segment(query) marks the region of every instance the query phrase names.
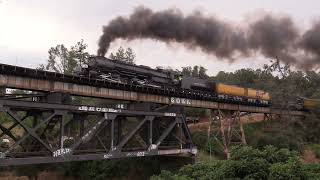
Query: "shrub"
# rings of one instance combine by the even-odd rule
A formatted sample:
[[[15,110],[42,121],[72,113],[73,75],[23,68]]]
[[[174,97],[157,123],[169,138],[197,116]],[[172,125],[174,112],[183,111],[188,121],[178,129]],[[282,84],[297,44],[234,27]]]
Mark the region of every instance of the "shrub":
[[[130,177],[130,179],[144,179],[154,174],[159,173],[159,165],[157,159],[153,158],[131,158],[129,159],[120,160],[98,161],[74,162],[64,165],[61,169],[65,176],[69,176],[79,178],[88,179],[101,180],[113,178],[124,178],[130,175],[130,173],[137,174],[137,177]]]
[[[262,150],[263,158],[265,159],[270,163],[272,164],[282,162],[286,162],[291,158],[298,158],[298,152],[294,151],[290,151],[287,149],[281,148],[283,149],[279,149],[273,146],[269,145],[267,146],[265,146],[263,152]]]
[[[192,180],[194,179],[183,175],[177,175],[172,173],[168,171],[162,171],[160,175],[158,176],[153,176],[152,175],[151,180]]]
[[[199,132],[194,132],[192,135],[192,139],[194,143],[197,147],[200,150],[207,151],[205,152],[210,152],[211,151],[215,156],[220,158],[224,158],[225,155],[223,151],[222,147],[215,138],[214,139],[212,134],[210,139],[209,140],[206,132],[197,131]]]
[[[281,180],[288,179],[286,180],[297,179],[307,179],[307,172],[303,169],[301,164],[300,164],[299,160],[295,158],[291,158],[288,162],[284,163],[283,162],[279,163],[272,164],[270,168],[270,170],[269,179],[273,180]]]
[[[215,172],[215,174],[214,175],[219,177],[223,175],[221,174],[219,174],[217,170],[223,165],[222,161],[214,161],[214,162],[206,164],[202,164],[188,165],[184,167],[179,170],[179,175],[186,175],[191,178],[196,179],[200,177],[204,178],[205,180],[205,177],[213,177],[212,173],[210,172]]]
[[[300,147],[300,142],[294,138],[284,134],[280,133],[268,133],[261,135],[258,138],[257,136],[255,142],[252,143],[253,146],[258,148],[262,148],[267,145],[272,145],[278,148],[285,148],[290,150],[294,150],[298,151]]]
[[[303,168],[305,172],[307,172],[308,179],[311,179],[320,180],[320,163],[316,164],[309,164],[303,165]]]
[[[263,155],[261,151],[252,147],[248,146],[234,146],[236,147],[232,147],[230,152],[231,154],[231,160],[251,160],[259,158],[262,158]]]
[[[228,160],[220,160],[208,163],[189,165],[182,168],[176,173],[163,172],[158,176],[154,176],[153,179],[161,180],[167,179],[171,180],[187,178],[203,180],[220,179],[315,179],[319,177],[320,169],[320,165],[309,166],[305,166],[300,163],[298,153],[294,151],[290,151],[287,149],[280,149],[273,146],[266,146],[261,150],[246,146],[244,147],[239,146],[231,149],[231,158]]]

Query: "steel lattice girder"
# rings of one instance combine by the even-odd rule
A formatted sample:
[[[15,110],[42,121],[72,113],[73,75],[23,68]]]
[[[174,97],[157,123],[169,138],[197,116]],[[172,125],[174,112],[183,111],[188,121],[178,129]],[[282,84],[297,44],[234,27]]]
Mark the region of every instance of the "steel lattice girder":
[[[190,134],[184,118],[181,114],[161,112],[137,111],[99,107],[94,107],[41,103],[28,101],[6,100],[0,100],[0,110],[10,116],[14,123],[7,128],[2,125],[2,136],[15,136],[12,139],[14,143],[4,150],[0,148],[1,152],[0,166],[59,162],[89,160],[148,156],[173,154],[176,155],[185,153],[196,154],[196,149],[192,142]],[[135,139],[135,137],[139,137],[147,147],[130,147],[128,142]],[[22,137],[18,138],[13,130],[12,126],[18,126],[24,129],[24,133]],[[38,119],[34,119],[35,124],[32,128],[27,123],[29,115],[37,114]],[[76,131],[69,126],[80,123],[79,132],[67,134],[66,130]],[[173,145],[162,144],[168,138],[174,141]],[[137,125],[129,124],[130,130],[124,127],[131,121]],[[72,137],[72,143],[68,145],[66,139]],[[94,116],[97,120],[93,121],[87,116]],[[20,112],[25,112],[25,115],[21,117]],[[176,133],[176,131],[181,133],[181,138]],[[128,117],[135,119],[128,120]],[[28,140],[32,137],[32,142]],[[135,145],[139,143],[132,143]]]

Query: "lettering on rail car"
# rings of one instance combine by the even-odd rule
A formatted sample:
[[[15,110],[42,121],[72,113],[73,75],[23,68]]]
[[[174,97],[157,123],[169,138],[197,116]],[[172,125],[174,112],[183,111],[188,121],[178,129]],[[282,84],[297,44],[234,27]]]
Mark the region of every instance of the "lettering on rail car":
[[[71,149],[67,148],[64,148],[60,149],[56,150],[58,151],[53,152],[53,157],[57,157],[62,156],[68,154],[72,153],[71,152]]]
[[[191,100],[190,99],[180,98],[175,97],[171,97],[170,100],[171,103],[174,104],[190,105],[191,105]]]
[[[84,106],[79,106],[78,109],[79,111],[94,112],[98,112],[113,113],[117,113],[121,112],[121,109],[105,108],[100,107]]]

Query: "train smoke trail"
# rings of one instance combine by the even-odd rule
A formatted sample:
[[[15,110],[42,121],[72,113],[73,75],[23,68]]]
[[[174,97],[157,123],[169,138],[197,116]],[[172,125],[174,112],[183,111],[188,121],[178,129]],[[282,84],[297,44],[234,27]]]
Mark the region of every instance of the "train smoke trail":
[[[190,49],[200,48],[203,52],[214,55],[219,58],[233,60],[240,57],[247,57],[252,56],[258,52],[268,58],[278,58],[286,63],[290,63],[303,68],[319,67],[320,47],[320,23],[314,25],[312,28],[301,35],[298,29],[290,17],[277,17],[270,15],[266,15],[250,23],[247,28],[238,27],[213,17],[206,17],[198,12],[185,16],[183,13],[176,9],[172,9],[156,12],[144,7],[137,7],[129,17],[118,17],[114,19],[107,25],[103,27],[103,33],[99,41],[98,55],[104,56],[112,42],[117,39],[122,39],[129,40],[146,38],[150,39],[159,40],[168,43],[176,42]]]
[[[303,34],[300,42],[299,43],[300,48],[304,50],[306,56],[303,57],[303,66],[307,68],[307,69],[316,68],[320,68],[320,22],[318,22],[314,24],[312,28],[307,31]]]
[[[269,15],[267,15],[262,18],[256,21],[249,25],[248,31],[248,47],[255,52],[259,51],[263,56],[270,58],[279,58],[283,61],[290,63],[296,63],[297,59],[291,54],[296,51],[295,45],[298,39],[299,35],[298,30],[292,21],[289,17],[276,18]]]

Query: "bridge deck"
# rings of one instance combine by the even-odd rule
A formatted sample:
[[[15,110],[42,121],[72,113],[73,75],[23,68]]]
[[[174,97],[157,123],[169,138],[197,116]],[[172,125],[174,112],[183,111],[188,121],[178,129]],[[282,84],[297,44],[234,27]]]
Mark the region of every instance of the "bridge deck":
[[[188,107],[205,108],[212,109],[231,110],[247,112],[261,113],[284,114],[289,114],[299,116],[304,116],[304,112],[300,111],[286,111],[264,107],[252,106],[228,103],[224,103],[212,101],[187,98],[176,96],[176,94],[161,95],[144,93],[143,92],[131,91],[102,87],[83,84],[80,83],[64,82],[60,80],[52,80],[41,78],[20,76],[16,75],[12,75],[0,74],[0,86],[2,87],[28,90],[50,92],[59,92],[82,96],[122,100],[142,102],[148,102],[171,105],[179,105]]]

